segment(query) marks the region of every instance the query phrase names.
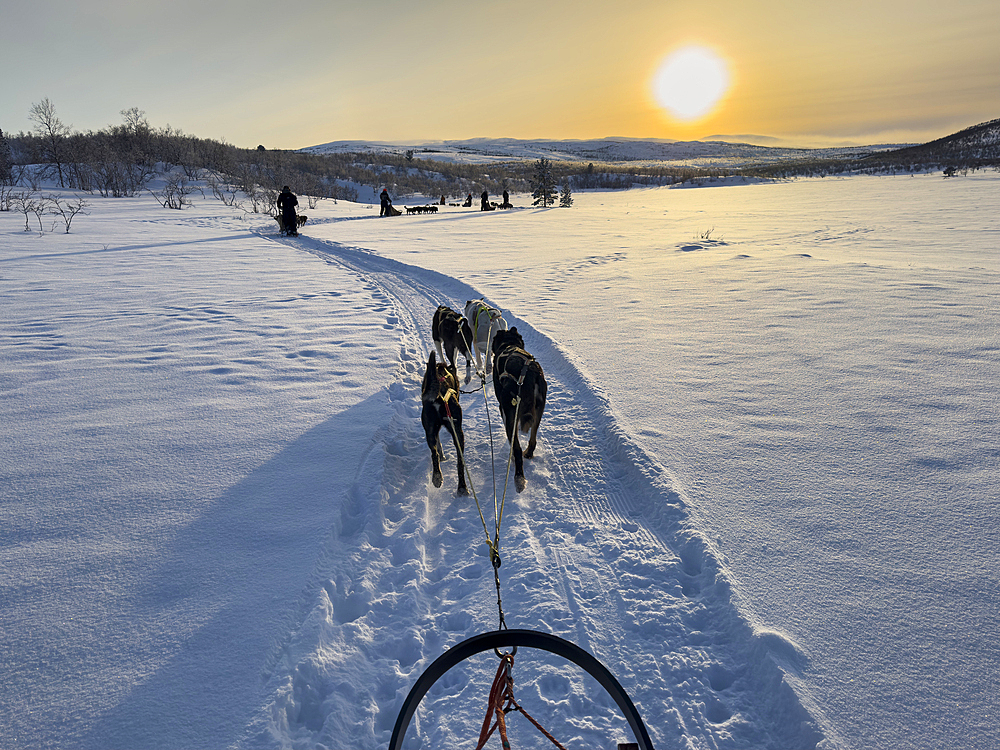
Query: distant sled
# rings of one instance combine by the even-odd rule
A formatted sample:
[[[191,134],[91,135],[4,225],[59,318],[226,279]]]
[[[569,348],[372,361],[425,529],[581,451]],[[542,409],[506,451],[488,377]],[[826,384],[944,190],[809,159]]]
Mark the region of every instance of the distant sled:
[[[307,216],[302,214],[296,216],[296,226],[292,229],[286,228],[282,215],[278,214],[274,218],[278,225],[280,234],[286,235],[293,234],[291,235],[297,234],[298,227],[300,227],[307,222]]]

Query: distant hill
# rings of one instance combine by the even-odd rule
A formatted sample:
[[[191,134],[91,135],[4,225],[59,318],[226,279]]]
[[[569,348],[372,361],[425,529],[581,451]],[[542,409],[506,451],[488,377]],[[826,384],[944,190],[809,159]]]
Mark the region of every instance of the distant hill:
[[[532,161],[543,157],[567,165],[591,163],[636,168],[659,167],[751,173],[761,176],[785,176],[850,172],[915,171],[934,169],[964,169],[1000,165],[1000,118],[976,125],[924,144],[879,144],[859,147],[795,148],[778,145],[760,145],[770,140],[763,136],[721,136],[695,141],[679,141],[664,139],[608,138],[585,140],[533,140],[506,138],[478,138],[465,140],[410,142],[337,141],[301,149],[303,153],[320,154],[368,153],[374,156],[401,156],[408,154],[422,160],[470,165]]]
[[[479,138],[459,141],[399,142],[337,141],[301,149],[305,153],[322,154],[362,153],[402,155],[410,151],[416,159],[473,164],[535,160],[543,157],[557,162],[613,164],[627,162],[637,166],[650,165],[716,169],[739,165],[750,166],[809,159],[854,159],[897,148],[900,144],[824,149],[808,149],[766,146],[718,141],[677,141],[662,139],[607,138],[588,140],[528,140],[505,138]]]
[[[795,148],[719,140],[679,141],[664,139],[611,138],[572,140],[493,138],[429,141],[335,141],[282,154],[287,161],[281,174],[300,175],[300,192],[320,194],[323,190],[352,200],[373,201],[386,186],[395,197],[463,198],[470,193],[530,192],[535,161],[543,157],[553,162],[553,173],[560,183],[569,183],[574,190],[625,189],[638,186],[723,185],[758,180],[855,174],[891,174],[944,171],[946,175],[1000,164],[1000,120],[993,120],[925,144],[879,144],[861,147]],[[251,153],[249,159],[276,159],[278,152]]]
[[[894,159],[941,166],[970,167],[1000,164],[1000,119],[995,119],[965,129],[951,135],[922,144],[897,149],[881,155],[883,159]]]

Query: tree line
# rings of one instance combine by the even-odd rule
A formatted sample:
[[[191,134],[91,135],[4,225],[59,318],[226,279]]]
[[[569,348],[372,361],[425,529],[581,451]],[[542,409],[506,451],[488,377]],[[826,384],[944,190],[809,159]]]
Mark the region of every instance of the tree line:
[[[252,212],[271,211],[278,192],[286,184],[298,195],[358,201],[359,189],[373,188],[373,196],[385,188],[395,196],[420,195],[458,199],[472,193],[532,192],[538,165],[527,161],[502,161],[486,164],[466,164],[423,159],[411,152],[316,154],[296,151],[238,147],[228,142],[192,136],[168,125],[160,129],[149,124],[144,112],[135,107],[121,111],[122,122],[95,131],[77,132],[63,122],[51,101],[46,98],[29,109],[32,130],[14,135],[0,131],[0,185],[24,185],[36,189],[42,181],[104,197],[131,197],[147,190],[155,177],[168,175],[167,191],[157,195],[167,207],[180,207],[192,181],[204,182],[220,200],[245,202]],[[709,174],[709,170],[574,163],[546,161],[554,181],[578,189],[623,189],[638,185],[662,185]]]
[[[154,128],[137,106],[121,111],[122,122],[95,131],[79,132],[64,123],[48,98],[30,106],[31,131],[11,135],[0,130],[0,210],[11,210],[4,200],[13,185],[37,189],[42,180],[51,180],[60,186],[106,197],[132,197],[148,189],[156,176],[166,185],[154,194],[167,208],[182,208],[195,183],[207,185],[215,197],[232,204],[238,202],[254,212],[273,212],[278,192],[287,184],[295,193],[314,199],[328,198],[358,201],[360,191],[372,190],[372,199],[385,187],[393,196],[419,195],[460,199],[471,193],[537,192],[540,164],[522,159],[483,164],[467,164],[422,159],[411,150],[400,153],[353,153],[319,154],[296,151],[238,147],[227,142],[188,135],[173,127]],[[926,146],[845,159],[818,158],[722,169],[682,167],[667,164],[591,163],[546,160],[542,205],[549,205],[556,184],[568,190],[627,189],[636,186],[662,186],[697,179],[711,179],[732,175],[774,179],[862,172],[889,173],[947,168],[973,169],[1000,164],[1000,121],[992,121]]]

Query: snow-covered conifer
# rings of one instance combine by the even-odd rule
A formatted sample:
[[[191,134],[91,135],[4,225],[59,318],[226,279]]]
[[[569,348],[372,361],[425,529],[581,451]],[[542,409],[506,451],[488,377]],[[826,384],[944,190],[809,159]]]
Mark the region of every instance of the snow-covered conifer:
[[[562,207],[571,207],[573,203],[572,193],[569,179],[568,177],[564,180],[561,191],[559,206]]]
[[[553,175],[551,161],[542,157],[535,164],[535,171],[532,180],[532,189],[533,205],[547,207],[555,203],[556,181]]]
[[[0,130],[0,185],[6,185],[10,183],[12,162],[10,146],[2,130]]]

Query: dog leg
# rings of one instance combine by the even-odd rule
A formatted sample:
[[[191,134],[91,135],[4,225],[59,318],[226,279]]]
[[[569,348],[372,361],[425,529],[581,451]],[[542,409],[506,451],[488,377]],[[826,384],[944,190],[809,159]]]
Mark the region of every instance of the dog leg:
[[[443,456],[443,451],[439,437],[439,433],[440,425],[435,423],[432,415],[432,411],[425,406],[421,416],[421,420],[424,428],[426,441],[431,453],[432,469],[432,482],[435,487],[441,487],[443,482],[443,478],[440,466],[440,462]]]
[[[461,338],[459,345],[460,350],[466,360],[466,374],[465,383],[468,384],[471,379],[471,373],[473,352],[477,350],[474,332],[467,319],[463,317],[459,321],[459,334]]]
[[[486,371],[484,368],[484,359],[482,351],[480,347],[480,342],[474,338],[472,346],[475,355],[476,365],[476,370],[486,375]]]
[[[491,350],[492,340],[492,327],[487,334],[487,338],[485,343],[485,347],[482,353],[482,365],[484,374],[489,375],[492,369],[492,354]],[[477,353],[479,351],[477,346]]]
[[[452,370],[457,372],[457,360],[456,347],[454,343],[450,341],[445,341],[445,350],[443,360],[446,358],[450,365]]]
[[[528,445],[524,455],[528,459],[532,458],[535,450],[537,439],[537,435],[544,409],[545,401],[545,394],[542,393],[538,381],[533,384],[531,399],[531,411],[530,436]]]
[[[540,422],[540,418],[533,422],[530,433],[529,443],[523,455],[525,459],[529,459],[533,458],[534,453],[536,446],[537,434]]]
[[[440,460],[437,451],[433,450],[431,451],[432,463],[432,482],[435,488],[440,488],[443,483],[443,477],[440,466]]]
[[[441,470],[440,463],[442,456],[442,447],[436,434],[433,438],[428,437],[428,442],[430,449],[432,465],[432,483],[437,488],[441,488],[443,481],[443,476]]]
[[[457,494],[465,496],[469,494],[466,481],[466,473],[464,459],[464,448],[465,444],[464,435],[460,419],[455,421],[453,429],[451,422],[445,422],[445,426],[451,434],[456,447],[458,479]]]
[[[517,425],[512,422],[514,416],[512,412],[510,415],[505,415],[505,427],[512,451],[515,465],[515,488],[518,493],[522,492],[526,486],[526,479],[524,475],[523,462],[523,454],[519,439]]]
[[[517,467],[515,473],[515,488],[518,493],[520,493],[526,488],[526,478],[524,474],[519,441],[516,444],[515,455],[517,459]]]

